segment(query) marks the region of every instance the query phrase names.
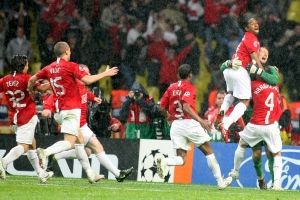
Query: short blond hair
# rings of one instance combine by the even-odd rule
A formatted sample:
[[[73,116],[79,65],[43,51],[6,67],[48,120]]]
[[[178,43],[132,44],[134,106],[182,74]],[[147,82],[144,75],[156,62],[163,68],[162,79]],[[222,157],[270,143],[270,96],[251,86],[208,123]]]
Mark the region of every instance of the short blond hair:
[[[54,52],[57,58],[58,57],[62,57],[65,52],[70,48],[68,44],[65,42],[59,42],[55,44],[54,48]]]

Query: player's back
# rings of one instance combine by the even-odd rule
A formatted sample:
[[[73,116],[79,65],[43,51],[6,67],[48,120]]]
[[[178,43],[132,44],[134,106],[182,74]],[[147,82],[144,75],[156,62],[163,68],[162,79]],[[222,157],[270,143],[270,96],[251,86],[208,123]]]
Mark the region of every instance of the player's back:
[[[28,74],[21,73],[17,73],[15,74],[11,74],[7,75],[2,79],[1,84],[1,88],[4,92],[8,101],[8,106],[10,113],[14,115],[14,117],[10,117],[11,119],[11,123],[15,123],[19,126],[26,124],[36,113],[35,104],[34,100],[31,97],[27,90],[27,85],[29,80],[31,76]]]
[[[251,85],[252,89],[253,107],[253,114],[251,119],[250,122],[254,124],[269,124],[279,120],[280,117],[282,112],[278,99],[279,93],[279,87],[277,86],[273,86],[261,80],[255,80],[257,81],[252,81]]]
[[[80,79],[87,74],[78,64],[72,62],[68,62],[63,59],[59,59],[44,68],[35,75],[39,78],[45,79],[49,80],[56,99],[58,100],[58,108],[61,110],[67,110],[77,108],[81,108],[80,95],[78,87],[76,82],[76,78]]]
[[[183,112],[183,103],[185,102],[190,104],[190,105],[194,110],[196,113],[195,104],[195,96],[196,98],[195,91],[195,87],[188,82],[186,81],[178,81],[178,82],[171,85],[163,96],[161,102],[161,106],[164,107],[168,107],[168,110],[172,120],[185,119],[191,119],[187,114]]]

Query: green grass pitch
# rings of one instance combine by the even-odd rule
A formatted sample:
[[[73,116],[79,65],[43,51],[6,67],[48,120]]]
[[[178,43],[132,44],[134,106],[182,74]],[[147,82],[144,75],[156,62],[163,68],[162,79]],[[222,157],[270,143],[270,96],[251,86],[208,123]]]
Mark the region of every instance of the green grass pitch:
[[[157,200],[161,199],[168,200],[188,200],[193,199],[197,200],[201,199],[206,200],[214,199],[219,200],[253,200],[300,200],[300,192],[296,190],[276,191],[267,190],[267,191],[251,188],[245,188],[229,187],[222,191],[218,190],[216,185],[179,184],[163,183],[141,182],[126,180],[122,183],[115,181],[105,179],[94,184],[90,184],[87,179],[77,179],[57,177],[53,177],[44,184],[40,184],[37,177],[15,176],[8,175],[6,180],[0,180],[0,199],[17,200],[62,200],[66,200],[70,199],[75,200],[91,200],[95,199],[102,200],[151,200],[149,199]]]

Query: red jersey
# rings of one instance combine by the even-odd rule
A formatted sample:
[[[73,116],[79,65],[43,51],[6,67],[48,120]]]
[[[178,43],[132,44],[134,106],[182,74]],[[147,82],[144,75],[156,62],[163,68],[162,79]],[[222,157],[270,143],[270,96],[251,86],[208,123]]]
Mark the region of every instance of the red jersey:
[[[279,119],[282,113],[282,108],[281,110],[280,104],[278,100],[279,92],[279,86],[272,86],[269,84],[261,80],[251,81],[251,87],[253,102],[253,113],[252,117],[249,121],[253,124],[261,125],[273,123]]]
[[[82,79],[86,75],[87,75],[83,68],[77,64],[73,62],[68,62],[61,58],[57,59],[57,60],[36,73],[36,77],[39,79],[48,79],[51,84],[52,90],[55,94],[56,108],[56,112],[59,112],[59,110],[68,110],[77,108],[81,108],[80,96],[78,87],[77,86],[76,79]]]
[[[95,97],[93,93],[89,92],[86,91],[85,85],[77,81],[77,87],[79,88],[81,100],[81,110],[80,123],[80,127],[81,127],[86,124],[87,124],[87,106],[88,101],[93,101]],[[52,111],[52,112],[56,112],[54,106],[54,97],[53,92],[49,97],[44,103],[44,109],[48,109]]]
[[[257,38],[253,33],[249,32],[245,32],[245,34],[242,40],[238,46],[236,50],[236,54],[233,55],[233,58],[238,57],[242,61],[242,65],[245,69],[246,67],[246,65],[252,62],[251,56],[250,54],[254,52],[258,52],[260,48],[260,44]]]
[[[81,110],[80,123],[80,127],[81,127],[86,124],[87,124],[87,110],[88,104],[87,106],[88,101],[93,101],[95,97],[93,93],[87,91],[84,84],[79,82],[77,84],[80,92],[81,100]]]
[[[197,113],[196,109],[196,105],[195,101],[196,97],[196,90],[194,86],[188,82],[186,81],[178,81],[178,82],[171,85],[164,94],[161,100],[160,106],[166,108],[168,108],[169,113],[172,120],[185,119],[191,119],[191,117],[185,113],[183,111],[183,104],[184,102],[189,104],[194,111],[196,113]]]
[[[31,97],[27,90],[27,85],[31,75],[22,73],[16,73],[15,75],[9,74],[2,78],[0,82],[0,92],[5,92],[5,96],[7,100],[9,112],[10,114],[10,123],[12,124],[16,124],[17,126],[21,126],[29,122],[29,121],[37,112],[36,113],[35,103],[33,99]]]

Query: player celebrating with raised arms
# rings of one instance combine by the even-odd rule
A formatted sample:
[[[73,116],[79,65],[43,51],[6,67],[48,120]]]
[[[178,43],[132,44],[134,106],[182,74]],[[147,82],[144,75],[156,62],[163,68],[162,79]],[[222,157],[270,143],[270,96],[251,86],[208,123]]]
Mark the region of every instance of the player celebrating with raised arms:
[[[210,124],[209,120],[205,120],[199,117],[195,108],[196,89],[190,82],[192,78],[192,70],[191,66],[187,64],[184,64],[179,67],[179,76],[181,80],[171,85],[164,94],[161,100],[160,106],[160,110],[171,125],[170,134],[174,149],[176,150],[176,156],[169,157],[164,159],[160,158],[157,159],[157,169],[158,175],[162,178],[164,178],[164,173],[166,165],[171,166],[179,165],[184,165],[186,160],[187,152],[190,148],[190,142],[192,142],[199,150],[203,152],[207,159],[208,166],[212,171],[220,190],[224,189],[232,182],[232,178],[230,177],[223,179],[219,165],[214,154],[214,152],[210,144],[210,138],[207,132],[211,130]]]
[[[52,172],[45,172],[40,166],[38,160],[36,149],[36,142],[34,136],[35,130],[38,120],[35,104],[34,100],[31,97],[27,90],[28,79],[29,80],[31,76],[27,74],[28,68],[28,61],[26,55],[14,55],[11,62],[10,69],[10,74],[3,77],[0,81],[0,92],[5,92],[6,99],[8,99],[8,105],[10,116],[10,122],[12,126],[16,126],[16,140],[18,145],[10,150],[10,151],[5,157],[0,159],[0,177],[5,180],[6,174],[7,165],[17,159],[22,155],[27,152],[27,157],[34,169],[37,173],[39,177],[41,183],[45,183],[53,174]],[[37,83],[34,85],[34,89],[43,92],[50,88],[49,84],[41,85]]]

